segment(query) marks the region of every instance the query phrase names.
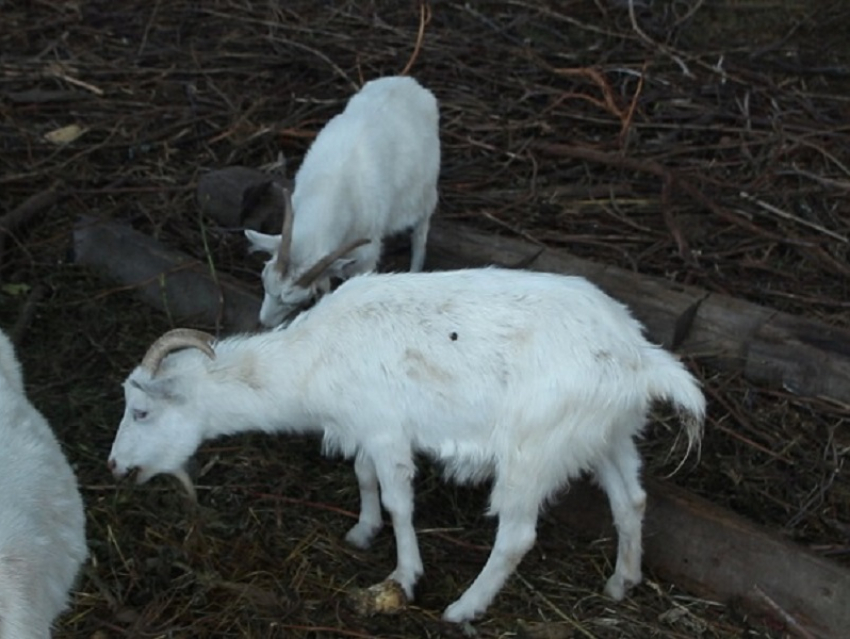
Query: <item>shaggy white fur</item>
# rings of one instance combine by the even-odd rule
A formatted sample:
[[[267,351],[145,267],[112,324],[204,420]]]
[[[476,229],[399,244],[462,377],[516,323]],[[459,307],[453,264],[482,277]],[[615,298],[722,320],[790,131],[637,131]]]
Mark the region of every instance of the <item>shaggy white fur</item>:
[[[75,476],[45,418],[32,406],[25,395],[21,368],[10,339],[0,330],[0,639],[49,639],[51,624],[67,604],[68,593],[87,554],[84,508]]]

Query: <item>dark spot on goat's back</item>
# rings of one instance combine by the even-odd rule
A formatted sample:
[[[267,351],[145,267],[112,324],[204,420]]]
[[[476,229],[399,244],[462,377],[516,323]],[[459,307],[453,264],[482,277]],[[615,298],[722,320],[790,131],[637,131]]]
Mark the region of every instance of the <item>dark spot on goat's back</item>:
[[[458,335],[457,332],[451,332],[449,338],[450,336],[451,341],[455,341],[458,339]]]

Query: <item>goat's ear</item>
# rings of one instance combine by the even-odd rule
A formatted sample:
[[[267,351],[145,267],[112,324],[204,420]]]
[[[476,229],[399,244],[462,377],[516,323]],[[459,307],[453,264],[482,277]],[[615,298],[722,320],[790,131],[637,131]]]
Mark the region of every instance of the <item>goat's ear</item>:
[[[356,260],[352,258],[340,258],[331,265],[326,272],[327,275],[341,279],[348,279],[351,275],[348,270],[355,264]]]
[[[261,251],[273,255],[278,249],[280,245],[280,235],[270,235],[247,229],[244,232],[250,244],[250,252]]]

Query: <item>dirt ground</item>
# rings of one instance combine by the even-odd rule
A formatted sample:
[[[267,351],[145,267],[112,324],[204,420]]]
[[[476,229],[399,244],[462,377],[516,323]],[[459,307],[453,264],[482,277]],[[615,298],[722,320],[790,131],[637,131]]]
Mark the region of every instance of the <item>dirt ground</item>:
[[[87,507],[91,559],[55,637],[409,637],[462,636],[438,618],[481,568],[493,539],[493,522],[484,517],[486,490],[446,486],[426,463],[417,481],[417,523],[426,571],[415,603],[396,617],[361,617],[349,605],[347,590],[381,581],[393,567],[392,532],[385,529],[370,552],[354,551],[341,541],[357,510],[357,487],[348,463],[321,457],[315,440],[254,435],[210,443],[196,456],[201,511],[192,513],[175,482],[161,477],[141,487],[116,486],[104,463],[123,408],[121,383],[153,339],[176,322],[138,302],[131,291],[73,262],[70,229],[80,216],[123,220],[259,290],[260,257],[248,255],[239,230],[221,228],[200,215],[193,194],[199,175],[232,164],[263,167],[283,150],[294,172],[315,134],[366,79],[409,71],[440,98],[443,154],[438,215],[644,273],[698,286],[839,326],[849,327],[848,200],[850,193],[850,9],[844,1],[760,0],[739,1],[517,0],[470,3],[178,1],[71,2],[0,2],[0,325],[17,337],[31,400],[48,416],[78,474]],[[687,363],[704,382],[711,410],[701,458],[669,479],[837,562],[850,563],[849,407],[829,398],[803,398],[717,370],[697,356]],[[613,558],[613,542],[562,529],[544,515],[537,544],[476,628],[482,637],[796,637],[773,619],[695,596],[652,575],[621,604],[600,595]],[[666,476],[679,461],[668,456],[674,433],[662,422],[650,428],[643,446],[647,475]],[[641,160],[647,170],[575,160],[552,150],[565,143]],[[679,183],[664,183],[652,166],[677,172]]]

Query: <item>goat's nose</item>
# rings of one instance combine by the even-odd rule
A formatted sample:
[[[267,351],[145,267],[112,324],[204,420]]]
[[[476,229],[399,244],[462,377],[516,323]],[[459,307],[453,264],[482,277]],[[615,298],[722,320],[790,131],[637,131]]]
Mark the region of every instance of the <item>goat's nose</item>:
[[[111,472],[114,476],[117,476],[117,463],[115,459],[111,457],[108,461],[108,467]]]

